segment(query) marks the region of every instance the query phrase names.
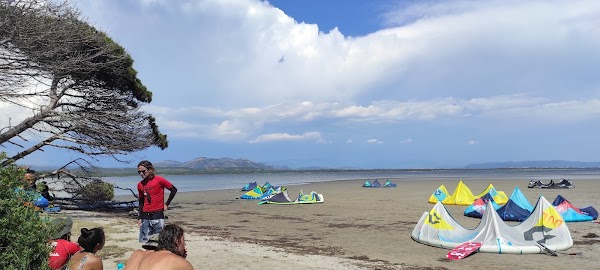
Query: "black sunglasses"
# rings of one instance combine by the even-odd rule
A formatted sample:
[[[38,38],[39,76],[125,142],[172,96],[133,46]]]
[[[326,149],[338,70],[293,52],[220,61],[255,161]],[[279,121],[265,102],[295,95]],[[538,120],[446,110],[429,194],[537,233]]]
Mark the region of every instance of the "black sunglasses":
[[[143,174],[147,172],[147,170],[139,170],[137,171],[139,174]]]

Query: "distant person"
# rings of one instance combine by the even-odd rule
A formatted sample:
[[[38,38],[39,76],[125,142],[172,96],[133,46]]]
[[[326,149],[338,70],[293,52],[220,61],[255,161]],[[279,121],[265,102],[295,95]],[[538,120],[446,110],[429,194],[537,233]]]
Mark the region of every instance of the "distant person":
[[[94,254],[103,248],[105,243],[105,236],[104,232],[102,228],[91,228],[93,229],[82,228],[80,237],[78,239],[78,244],[84,249],[72,256],[68,263],[68,270],[103,270],[103,266],[102,259]]]
[[[134,251],[126,262],[124,270],[137,270],[140,263],[145,256],[152,253],[156,250],[158,246],[159,234],[153,234],[147,242],[142,245],[142,248],[145,250],[139,249]]]
[[[137,186],[139,197],[139,214],[138,225],[140,229],[139,238],[139,242],[148,242],[150,235],[160,233],[164,226],[164,211],[168,210],[168,206],[174,198],[177,191],[176,187],[163,177],[156,175],[152,163],[146,160],[143,160],[138,165],[138,172],[143,179],[137,184]],[[170,193],[166,203],[164,201],[164,189],[168,189]]]
[[[176,225],[171,224],[164,227],[159,236],[158,246],[156,251],[147,254],[142,258],[137,267],[127,268],[128,269],[161,270],[192,270],[194,269],[190,262],[185,259],[187,255],[187,251],[185,243],[184,232],[182,228]]]
[[[49,201],[50,201],[54,200],[54,196],[50,195],[49,188],[46,181],[42,181],[41,184],[41,195]]]
[[[35,208],[36,211],[41,211],[41,209],[48,207],[49,201],[40,194],[36,189],[36,178],[35,171],[27,168],[20,187],[15,188],[15,192],[17,192],[22,199],[24,199],[26,206]]]
[[[80,251],[81,247],[77,244],[70,241],[71,231],[73,224],[73,220],[69,217],[65,218],[57,218],[52,221],[52,226],[57,229],[56,233],[52,237],[50,244],[53,250],[49,256],[49,264],[50,268],[55,269],[61,269],[68,262],[70,257]]]
[[[35,170],[32,170],[28,168],[27,170],[26,168],[26,172],[23,179],[23,189],[27,191],[35,191],[36,189],[36,179]]]

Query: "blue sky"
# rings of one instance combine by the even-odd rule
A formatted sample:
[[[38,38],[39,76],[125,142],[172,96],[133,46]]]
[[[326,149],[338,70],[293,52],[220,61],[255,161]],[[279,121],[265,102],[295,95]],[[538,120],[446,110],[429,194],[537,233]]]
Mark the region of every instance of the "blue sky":
[[[136,164],[139,159],[188,161],[199,156],[241,158],[280,165],[302,166],[380,168],[439,168],[493,161],[554,160],[599,161],[600,77],[596,74],[600,63],[600,7],[599,1],[469,1],[317,0],[290,1],[228,0],[155,0],[109,1],[79,0],[73,1],[90,23],[109,34],[132,55],[141,80],[154,94],[154,101],[143,108],[155,116],[162,131],[169,135],[170,147],[165,150],[152,149],[126,157]],[[72,153],[46,151],[27,158],[24,163],[49,164],[76,156]],[[111,159],[102,159],[97,165],[117,166]]]

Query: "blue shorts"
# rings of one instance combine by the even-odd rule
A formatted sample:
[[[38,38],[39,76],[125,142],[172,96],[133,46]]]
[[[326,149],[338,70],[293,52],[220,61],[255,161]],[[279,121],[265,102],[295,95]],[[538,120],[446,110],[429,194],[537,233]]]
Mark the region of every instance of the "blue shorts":
[[[142,243],[146,243],[149,239],[150,235],[157,234],[161,232],[165,225],[164,219],[142,219],[141,222],[139,237],[139,242]]]

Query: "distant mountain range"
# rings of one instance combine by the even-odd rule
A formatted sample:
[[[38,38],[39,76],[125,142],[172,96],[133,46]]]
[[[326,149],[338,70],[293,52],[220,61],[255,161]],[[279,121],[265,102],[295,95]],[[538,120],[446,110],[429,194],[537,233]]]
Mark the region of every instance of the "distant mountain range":
[[[600,168],[600,162],[582,162],[576,161],[554,160],[549,161],[520,161],[516,162],[512,161],[506,162],[490,162],[474,164],[470,164],[464,167],[466,168],[475,169],[507,168]]]
[[[168,160],[157,162],[153,162],[153,165],[158,168],[168,168],[172,171],[189,172],[198,172],[202,171],[207,172],[223,171],[254,172],[267,170],[365,170],[365,168],[353,167],[336,168],[320,167],[291,167],[280,165],[275,165],[252,161],[247,159],[217,158],[198,157],[192,160],[183,162]],[[547,161],[519,161],[497,162],[490,162],[469,164],[465,166],[441,167],[432,167],[426,169],[484,169],[507,168],[600,168],[600,162],[587,162],[556,160],[549,160]],[[39,166],[31,165],[32,169],[43,171],[56,170],[59,166]],[[131,170],[131,166],[124,168],[104,168],[114,170],[120,169],[125,172]],[[376,169],[406,169],[404,168],[373,168]]]
[[[277,167],[262,163],[256,162],[246,159],[217,158],[198,157],[198,158],[188,161],[184,162],[180,162],[171,160],[161,161],[152,164],[156,167],[171,168],[177,168],[206,169],[229,168],[242,168],[263,169],[267,170],[280,169],[287,169],[285,168]]]
[[[188,168],[200,170],[207,169],[205,170],[227,168],[264,169],[265,170],[288,170],[292,168],[284,166],[275,166],[268,164],[252,161],[247,159],[213,158],[200,157],[186,162],[179,162],[170,160],[154,163],[154,167],[184,168]],[[497,162],[492,162],[469,164],[462,168],[479,169],[506,168],[600,168],[600,162],[587,162],[556,160],[550,160],[548,161],[519,161]],[[361,169],[359,168],[333,168],[311,167],[304,167],[302,168],[293,168],[293,169],[309,170],[330,169]]]

